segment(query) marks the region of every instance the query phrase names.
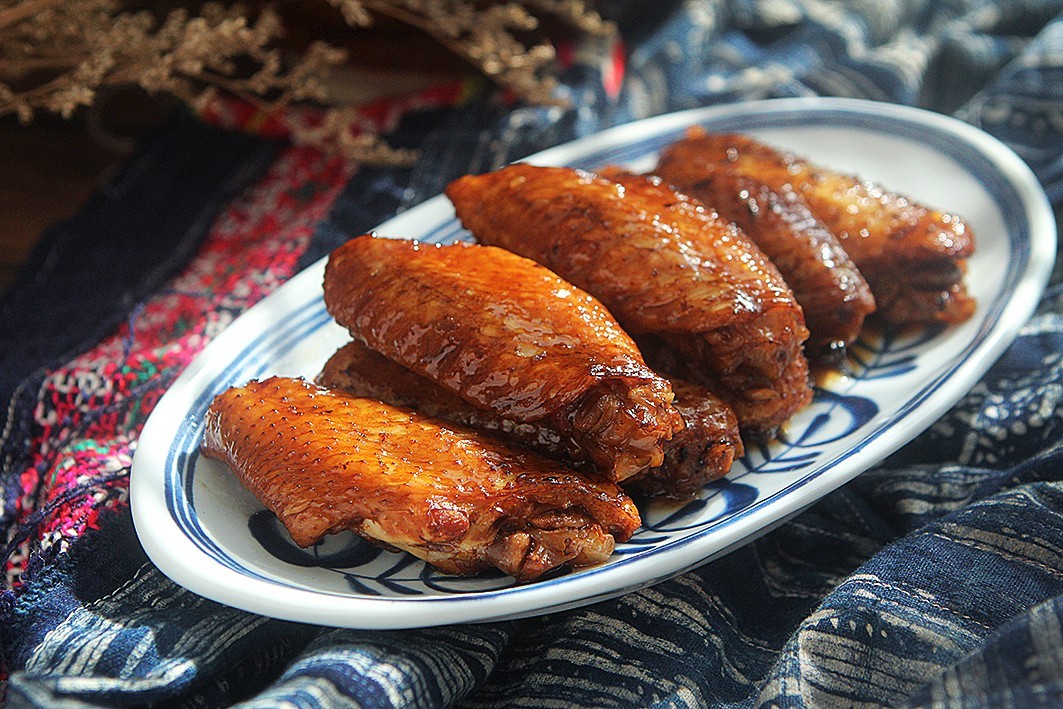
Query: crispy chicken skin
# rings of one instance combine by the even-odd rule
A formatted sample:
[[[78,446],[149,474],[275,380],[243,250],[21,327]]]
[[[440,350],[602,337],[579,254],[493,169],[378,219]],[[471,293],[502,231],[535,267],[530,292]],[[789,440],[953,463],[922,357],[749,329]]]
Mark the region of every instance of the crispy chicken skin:
[[[631,335],[649,333],[659,336],[693,362],[691,369],[732,405],[744,430],[759,433],[771,432],[811,399],[807,366],[801,347],[808,334],[800,307],[776,268],[740,230],[689,198],[654,179],[628,175],[619,182],[569,168],[553,168],[516,164],[489,174],[459,178],[446,188],[461,221],[480,242],[505,247],[539,262],[599,298]]]
[[[663,150],[655,172],[673,180],[721,165],[758,181],[782,195],[790,188],[800,196],[814,215],[832,231],[870,285],[881,317],[891,323],[959,323],[970,317],[976,305],[964,286],[965,260],[973,252],[974,244],[970,229],[960,217],[928,208],[876,185],[813,164],[742,135],[707,133],[700,129],[691,129],[686,137]]]
[[[322,385],[360,396],[378,399],[393,405],[410,407],[428,415],[481,430],[496,432],[505,439],[555,458],[566,459],[570,457],[559,434],[543,424],[517,423],[475,406],[355,341],[339,349],[325,364],[318,378]],[[724,402],[705,388],[675,378],[671,382],[676,395],[674,404],[685,422],[684,428],[665,444],[663,463],[624,481],[624,486],[644,494],[680,498],[692,496],[707,482],[725,476],[736,458],[744,454],[735,414]]]
[[[542,423],[558,432],[573,455],[591,461],[599,472],[618,482],[662,462],[664,442],[682,427],[682,419],[671,403],[673,395],[669,382],[648,369],[634,343],[597,300],[534,262],[500,249],[470,244],[439,246],[368,236],[353,239],[333,252],[325,270],[324,303],[336,321],[369,347],[476,406],[519,423]]]
[[[283,523],[296,543],[306,548],[331,533],[349,530],[389,547],[407,551],[448,573],[469,574],[494,566],[524,582],[563,564],[578,566],[601,562],[611,554],[615,541],[625,541],[641,523],[634,503],[613,483],[584,476],[531,453],[514,451],[488,435],[440,422],[413,411],[328,390],[297,379],[276,377],[229,389],[216,397],[207,411],[202,452],[227,463],[243,483]]]
[[[811,212],[803,200],[792,190],[776,190],[760,181],[724,165],[707,166],[692,162],[670,161],[656,171],[661,178],[716,210],[721,217],[738,225],[776,265],[802,307],[810,334],[805,351],[816,356],[839,351],[856,339],[862,328],[865,317],[875,310],[875,302],[867,283],[838,240]]]

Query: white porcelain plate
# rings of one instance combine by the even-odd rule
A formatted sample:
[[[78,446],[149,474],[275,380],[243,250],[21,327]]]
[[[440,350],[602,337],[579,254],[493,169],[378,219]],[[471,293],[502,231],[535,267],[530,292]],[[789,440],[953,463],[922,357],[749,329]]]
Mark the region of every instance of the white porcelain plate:
[[[316,547],[302,551],[223,464],[199,456],[202,416],[213,396],[231,385],[274,374],[314,376],[331,353],[349,338],[325,313],[321,289],[323,262],[313,265],[235,321],[192,364],[158,404],[140,438],[132,472],[132,510],[137,531],[150,558],[173,580],[210,599],[261,614],[317,624],[369,628],[396,628],[494,620],[545,613],[613,597],[674,576],[750,540],[841,485],[923,431],[966,392],[1001,353],[1031,313],[1046,282],[1055,255],[1055,229],[1048,203],[1034,176],[1013,152],[980,130],[936,114],[878,103],[830,99],[788,99],[723,106],[668,115],[618,127],[528,158],[529,163],[594,168],[612,163],[647,170],[661,147],[678,138],[689,125],[746,133],[967,218],[976,236],[977,252],[969,264],[968,286],[979,302],[975,316],[962,326],[917,333],[870,332],[855,346],[852,372],[827,378],[817,389],[814,403],[795,417],[779,440],[750,450],[726,479],[706,486],[695,500],[685,505],[643,504],[644,526],[604,564],[521,586],[499,573],[463,579],[441,575],[409,555],[383,551],[350,534],[335,535]],[[443,243],[466,237],[442,195],[379,226],[381,235]]]

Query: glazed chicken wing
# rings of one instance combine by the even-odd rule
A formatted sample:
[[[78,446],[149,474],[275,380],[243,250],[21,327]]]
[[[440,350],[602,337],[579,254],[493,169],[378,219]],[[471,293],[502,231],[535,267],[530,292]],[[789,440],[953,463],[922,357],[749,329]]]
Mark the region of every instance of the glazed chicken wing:
[[[620,183],[577,170],[516,164],[486,175],[461,177],[446,189],[463,224],[482,242],[503,247],[536,260],[599,298],[631,334],[655,334],[680,351],[733,407],[745,431],[770,432],[811,399],[807,364],[801,347],[808,334],[800,307],[776,268],[738,229],[657,180],[631,175]]]
[[[369,347],[474,405],[519,423],[542,423],[559,433],[569,451],[593,463],[596,469],[616,481],[661,464],[663,443],[682,427],[682,419],[672,405],[671,385],[648,368],[635,345],[597,300],[534,262],[500,249],[470,244],[435,246],[368,236],[357,237],[333,252],[326,267],[324,289],[326,306],[336,320]]]
[[[839,351],[856,339],[862,328],[865,317],[875,310],[875,302],[867,283],[837,239],[811,212],[802,199],[792,190],[780,191],[725,165],[711,167],[693,162],[663,162],[656,173],[667,182],[688,193],[719,213],[721,217],[736,224],[759,246],[778,268],[803,309],[810,335],[806,350],[817,355]]]
[[[567,448],[566,442],[559,433],[542,422],[523,423],[508,419],[490,409],[477,407],[441,386],[370,349],[359,341],[353,341],[339,349],[327,361],[317,379],[321,385],[346,392],[356,396],[374,398],[392,405],[412,408],[430,416],[496,434],[508,440],[555,458],[576,458]]]
[[[409,552],[448,573],[469,574],[494,566],[524,582],[563,564],[578,566],[600,562],[612,553],[615,541],[627,540],[641,522],[634,504],[615,484],[583,476],[529,452],[514,452],[490,436],[439,422],[417,412],[320,388],[297,379],[276,377],[230,389],[216,397],[206,414],[203,454],[225,461],[249,490],[280,519],[299,546],[311,546],[327,534],[350,530],[368,539]]]
[[[712,134],[693,128],[685,138],[663,150],[656,172],[669,178],[689,180],[698,171],[705,173],[720,165],[760,182],[782,195],[791,189],[799,195],[814,215],[832,231],[870,285],[881,317],[891,323],[958,323],[970,317],[976,307],[963,282],[967,259],[973,251],[973,236],[962,218],[923,206],[871,183],[817,166],[742,135]]]
[[[322,385],[360,396],[378,399],[393,405],[413,408],[428,415],[481,430],[494,432],[508,440],[555,458],[569,458],[570,454],[558,432],[540,423],[518,423],[487,410],[478,408],[430,381],[393,362],[356,341],[343,346],[328,360],[317,379]],[[674,405],[683,417],[685,427],[664,445],[664,458],[661,464],[624,481],[624,486],[646,494],[679,498],[693,496],[706,482],[726,475],[735,459],[744,453],[736,419],[730,407],[705,388],[676,379],[671,379],[675,396]]]

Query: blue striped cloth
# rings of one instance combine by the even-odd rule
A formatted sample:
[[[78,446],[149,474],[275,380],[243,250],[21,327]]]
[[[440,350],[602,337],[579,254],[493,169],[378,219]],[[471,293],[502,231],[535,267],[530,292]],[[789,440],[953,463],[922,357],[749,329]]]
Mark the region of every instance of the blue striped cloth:
[[[160,703],[178,706],[531,706],[1063,706],[1063,286],[1058,262],[1051,287],[1015,342],[975,387],[933,427],[891,457],[761,539],[677,578],[612,601],[534,619],[394,632],[322,628],[253,616],[200,598],[169,581],[142,556],[127,512],[80,539],[63,556],[39,562],[25,592],[0,596],[9,706],[110,706]],[[505,107],[489,97],[402,126],[393,139],[424,150],[413,170],[365,169],[354,176],[302,259],[310,264],[346,237],[436,193],[455,175],[486,169],[617,123],[678,109],[756,98],[816,95],[846,96],[916,105],[957,116],[1002,139],[1032,166],[1059,216],[1063,213],[1063,0],[862,0],[845,4],[820,0],[629,0],[604,6],[619,21],[630,55],[620,95],[602,91],[599,62],[579,62],[562,77],[572,108]],[[170,143],[154,143],[141,180],[164,179],[168,157],[218,140],[202,128],[176,125]],[[220,179],[264,158],[257,150],[235,142],[225,150],[210,147]],[[203,205],[220,198],[204,186]],[[135,194],[118,207],[136,208]]]

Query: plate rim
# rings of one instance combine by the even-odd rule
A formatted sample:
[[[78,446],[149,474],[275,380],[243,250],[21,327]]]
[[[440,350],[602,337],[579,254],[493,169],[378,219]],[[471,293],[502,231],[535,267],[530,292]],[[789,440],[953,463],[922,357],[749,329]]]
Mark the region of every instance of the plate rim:
[[[374,629],[397,629],[467,622],[486,622],[564,610],[625,594],[679,575],[756,538],[855,477],[925,430],[970,389],[1000,355],[1032,314],[1051,272],[1056,247],[1055,226],[1048,200],[1030,168],[1008,146],[972,125],[924,109],[857,99],[806,97],[748,101],[679,111],[621,125],[523,158],[527,162],[555,165],[559,156],[586,155],[628,142],[630,135],[655,135],[720,118],[755,113],[855,113],[933,127],[956,136],[992,163],[1015,191],[1028,221],[1027,267],[1018,274],[1014,289],[1003,296],[1004,302],[994,324],[957,354],[954,366],[936,373],[926,385],[930,405],[913,405],[902,415],[916,432],[910,436],[888,435],[898,424],[881,425],[872,438],[859,441],[860,456],[849,455],[816,475],[798,480],[772,496],[769,508],[760,503],[731,517],[723,527],[712,530],[713,551],[704,552],[706,533],[673,540],[657,548],[668,551],[668,572],[653,571],[652,559],[624,558],[603,568],[582,570],[581,574],[489,591],[414,598],[352,596],[251,579],[205,557],[174,524],[169,530],[181,536],[177,541],[151,529],[160,516],[172,524],[163,495],[150,495],[152,466],[150,442],[177,427],[176,418],[186,419],[186,403],[202,378],[211,373],[211,355],[271,317],[264,304],[298,300],[308,281],[319,279],[327,256],[305,269],[235,319],[198,354],[159,401],[140,434],[130,476],[130,500],[135,530],[149,558],[166,576],[195,593],[243,610],[284,619],[334,626]],[[535,603],[536,595],[550,596],[560,585],[571,592],[549,603]],[[213,578],[181,559],[190,552],[208,566]],[[609,572],[611,581],[607,590],[595,589],[600,573]],[[413,209],[377,226],[382,232]],[[269,584],[257,594],[248,589],[248,585]],[[442,194],[414,208],[444,201]],[[425,619],[423,612],[430,607],[440,611]]]

